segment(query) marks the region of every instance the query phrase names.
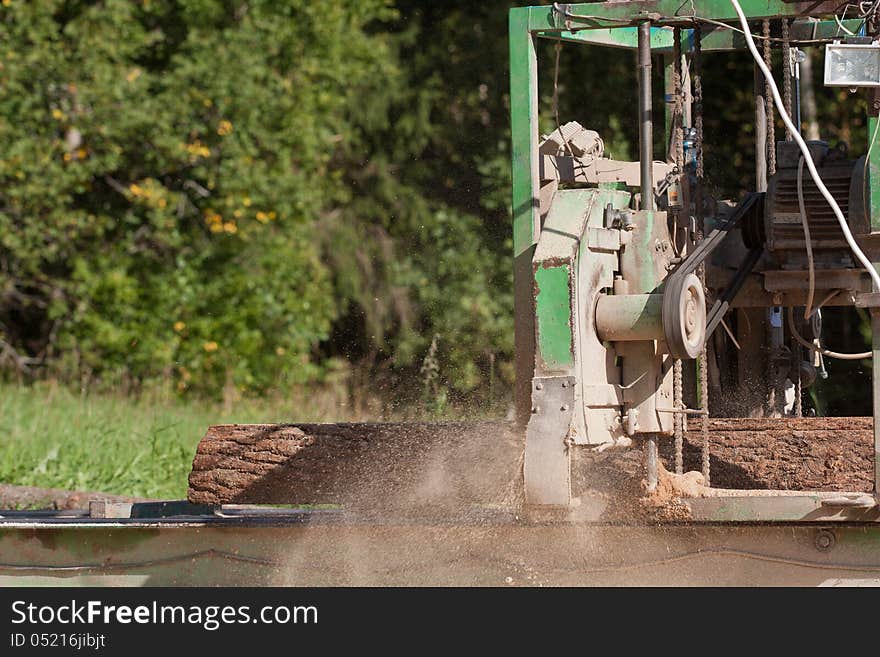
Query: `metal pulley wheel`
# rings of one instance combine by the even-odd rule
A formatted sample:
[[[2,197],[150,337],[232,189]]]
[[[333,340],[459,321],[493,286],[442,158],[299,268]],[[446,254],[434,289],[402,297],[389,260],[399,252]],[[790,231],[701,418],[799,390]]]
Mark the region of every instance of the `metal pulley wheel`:
[[[663,294],[662,313],[663,330],[669,352],[675,359],[696,359],[701,353],[706,337],[706,320],[707,314],[705,296],[702,284],[697,276],[692,273],[679,279],[676,277],[667,283],[672,285],[666,288]]]

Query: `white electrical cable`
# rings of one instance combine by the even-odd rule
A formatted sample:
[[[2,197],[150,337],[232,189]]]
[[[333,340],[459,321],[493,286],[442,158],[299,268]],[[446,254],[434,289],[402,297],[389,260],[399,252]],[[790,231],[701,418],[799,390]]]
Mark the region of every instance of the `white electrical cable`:
[[[844,26],[840,17],[835,14],[834,17],[838,25],[840,30],[851,36],[854,36],[854,33]]]
[[[792,307],[788,307],[789,328],[792,336],[798,343],[815,352],[829,357],[841,360],[862,360],[872,358],[873,354],[872,351],[857,353],[843,353],[831,351],[810,343],[805,340],[796,329]]]
[[[856,243],[840,207],[827,188],[819,175],[807,145],[786,111],[776,83],[771,72],[763,60],[757,49],[742,8],[737,0],[730,0],[739,18],[748,48],[769,84],[775,104],[786,127],[799,147],[816,186],[829,204],[835,215],[846,240],[853,254],[869,274],[873,282],[875,290],[880,291],[880,276],[863,252]]]
[[[811,314],[815,291],[815,270],[810,231],[806,213],[803,191],[803,169],[804,159],[802,156],[799,160],[797,175],[797,190],[799,209],[805,242],[808,264],[808,281],[809,285],[808,294],[804,311],[804,319],[809,320]]]

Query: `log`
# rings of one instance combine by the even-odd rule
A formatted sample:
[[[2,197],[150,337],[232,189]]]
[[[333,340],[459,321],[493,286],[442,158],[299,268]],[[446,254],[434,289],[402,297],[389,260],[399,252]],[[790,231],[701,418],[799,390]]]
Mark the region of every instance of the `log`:
[[[204,504],[330,504],[367,509],[406,508],[429,505],[456,508],[472,505],[510,507],[521,504],[523,436],[511,423],[500,422],[232,425],[212,426],[199,444],[189,479],[189,501]],[[710,420],[711,485],[724,488],[871,492],[873,479],[873,444],[871,418],[803,418],[765,419],[735,418]],[[572,495],[637,496],[643,472],[640,450],[610,450],[600,453],[581,447],[573,452]],[[685,470],[700,470],[700,420],[691,420],[685,443]],[[672,438],[661,440],[661,455],[668,470],[673,471]]]
[[[511,506],[521,487],[522,438],[508,422],[439,422],[435,423],[402,423],[227,425],[212,426],[198,446],[189,480],[189,501],[207,504],[241,503],[262,504],[341,504],[349,507],[376,508],[473,504]]]
[[[872,417],[824,417],[820,418],[795,418],[763,419],[743,418],[709,419],[711,483],[715,487],[741,489],[770,489],[873,492],[874,456]],[[689,430],[685,435],[684,470],[700,470],[702,438],[699,428],[701,420],[689,421]],[[665,441],[663,452],[668,470],[674,471],[671,441]]]

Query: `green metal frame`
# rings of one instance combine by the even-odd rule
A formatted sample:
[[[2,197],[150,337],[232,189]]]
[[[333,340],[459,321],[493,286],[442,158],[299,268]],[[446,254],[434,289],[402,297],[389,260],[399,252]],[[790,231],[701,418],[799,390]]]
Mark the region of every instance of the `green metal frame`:
[[[512,154],[512,184],[514,255],[520,256],[536,243],[539,230],[537,213],[538,161],[538,92],[536,38],[558,39],[586,44],[631,49],[636,49],[637,28],[632,25],[607,28],[605,21],[614,19],[634,23],[652,15],[652,52],[665,53],[672,51],[672,26],[693,24],[687,10],[692,8],[699,17],[719,21],[732,21],[737,19],[729,0],[698,0],[683,4],[678,0],[657,0],[653,2],[595,3],[566,5],[570,14],[594,16],[592,20],[565,20],[552,7],[540,6],[513,8],[509,14]],[[749,18],[821,17],[840,5],[836,2],[792,3],[776,0],[743,0],[742,5]],[[744,37],[731,30],[710,27],[702,40],[703,51],[731,51],[745,48]],[[844,34],[835,20],[822,20],[816,23],[795,23],[792,27],[792,40],[830,38]],[[871,152],[870,171],[872,180],[880,177],[880,149]],[[880,222],[880,194],[872,193],[870,202],[872,222]],[[682,29],[682,49],[686,52],[692,48],[693,29]],[[847,19],[842,25],[852,30],[861,26],[861,21]],[[874,129],[876,118],[875,114],[869,116],[869,138]]]
[[[536,343],[541,343],[541,325],[537,326],[531,258],[540,235],[538,161],[538,88],[536,39],[543,38],[617,48],[636,49],[638,23],[650,19],[652,51],[667,54],[672,52],[673,26],[681,27],[683,53],[692,50],[694,18],[736,23],[738,19],[730,0],[651,0],[630,2],[581,3],[565,5],[568,18],[550,6],[511,8],[509,16],[512,154],[512,190],[517,378],[517,417],[524,425],[530,409],[531,381],[535,371]],[[793,18],[791,36],[793,41],[832,38],[845,35],[836,20],[821,20],[840,10],[841,1],[789,2],[782,0],[740,0],[744,11],[750,19]],[[880,236],[880,148],[871,148],[869,154],[868,181],[868,205],[873,236]],[[745,49],[745,39],[735,31],[705,23],[702,35],[702,51],[726,51]],[[874,316],[874,366],[875,382],[880,376],[880,319]],[[880,491],[880,430],[875,410],[875,491]],[[868,141],[877,129],[880,98],[878,93],[868,111]],[[542,281],[541,292],[549,298],[557,297],[564,292],[546,290],[547,281]],[[880,408],[880,387],[875,383],[874,408]],[[854,32],[863,22],[847,20],[843,24]]]

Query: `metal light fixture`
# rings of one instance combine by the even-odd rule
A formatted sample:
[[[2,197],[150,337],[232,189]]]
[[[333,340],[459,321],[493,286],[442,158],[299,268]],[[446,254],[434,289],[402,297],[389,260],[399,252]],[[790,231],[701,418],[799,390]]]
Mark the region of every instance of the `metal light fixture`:
[[[826,46],[824,81],[825,86],[833,86],[854,88],[859,87],[880,87],[880,43],[876,42],[864,44],[856,44],[835,42]]]

